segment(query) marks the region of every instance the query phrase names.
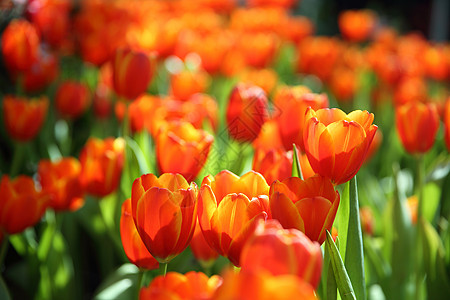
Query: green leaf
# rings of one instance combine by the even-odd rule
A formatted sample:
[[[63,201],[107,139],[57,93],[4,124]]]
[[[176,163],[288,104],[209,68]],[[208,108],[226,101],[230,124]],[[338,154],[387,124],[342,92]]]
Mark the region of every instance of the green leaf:
[[[423,220],[420,223],[421,229],[423,233],[423,253],[424,265],[427,276],[426,275],[427,293],[428,299],[443,299],[450,295],[450,281],[446,271],[445,254],[444,246],[438,234],[431,224],[427,220]]]
[[[349,224],[350,206],[349,201],[350,203],[349,196],[349,185],[348,181],[345,185],[344,191],[341,193],[341,197],[338,209],[336,218],[338,230],[338,235],[341,241],[343,241],[340,246],[339,251],[345,262],[347,243],[346,244],[347,239],[348,229]]]
[[[345,264],[355,292],[357,299],[366,299],[364,263],[364,258],[362,236],[359,211],[358,194],[356,176],[349,181],[349,214],[348,225],[347,240],[344,240],[344,244],[346,242]]]
[[[326,271],[326,299],[329,300],[336,300],[337,298],[337,284],[335,275],[332,266],[331,268],[327,267],[327,269],[323,269],[324,274]],[[330,262],[330,255],[329,251],[327,247],[325,247],[325,257],[327,260],[327,266],[329,266]],[[337,237],[336,241],[336,245],[339,250],[339,240]]]
[[[1,276],[0,277],[0,299],[9,300],[11,300],[11,297],[8,290],[6,285]]]
[[[350,279],[348,275],[341,257],[335,243],[334,242],[329,231],[327,231],[326,246],[330,254],[331,263],[339,292],[342,299],[356,299],[355,295]]]
[[[127,263],[118,268],[118,269],[109,276],[106,279],[100,286],[94,298],[94,299],[98,300],[105,299],[114,299],[119,300],[124,299],[134,299],[137,294],[137,285],[139,270],[135,265]]]
[[[423,215],[428,222],[432,223],[435,219],[436,215],[439,205],[441,194],[441,190],[437,184],[432,182],[430,182],[423,187],[422,195],[424,195],[423,202],[422,200],[423,210]]]
[[[298,156],[298,154],[297,149],[295,144],[293,144],[293,156],[292,171],[292,175],[293,177],[297,177],[303,180],[303,177],[300,162]]]

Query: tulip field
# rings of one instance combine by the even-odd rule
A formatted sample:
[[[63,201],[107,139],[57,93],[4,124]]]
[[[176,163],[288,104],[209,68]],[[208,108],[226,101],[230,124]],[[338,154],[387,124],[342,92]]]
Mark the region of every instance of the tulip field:
[[[362,9],[341,9],[328,18],[333,7],[313,8],[333,1],[257,0],[109,0],[7,0],[0,3],[0,299],[192,299],[196,300],[385,299],[450,299],[450,44],[410,30],[377,6]]]

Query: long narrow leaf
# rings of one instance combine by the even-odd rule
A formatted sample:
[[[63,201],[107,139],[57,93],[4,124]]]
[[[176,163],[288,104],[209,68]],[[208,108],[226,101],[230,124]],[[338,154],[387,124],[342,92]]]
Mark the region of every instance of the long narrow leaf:
[[[350,180],[349,187],[349,216],[347,240],[346,242],[345,265],[354,288],[357,299],[366,300],[364,263],[364,258],[362,236],[360,221],[356,176]]]
[[[331,263],[339,292],[342,299],[356,299],[356,298],[350,279],[348,275],[341,257],[335,243],[334,242],[329,231],[327,231],[326,246],[330,254]]]
[[[298,156],[297,148],[295,144],[293,144],[293,156],[292,171],[292,175],[293,177],[297,177],[303,180],[303,174],[302,174],[300,162]]]

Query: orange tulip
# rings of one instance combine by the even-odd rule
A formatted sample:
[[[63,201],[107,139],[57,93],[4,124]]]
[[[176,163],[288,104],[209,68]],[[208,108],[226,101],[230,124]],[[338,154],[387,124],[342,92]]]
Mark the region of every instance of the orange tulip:
[[[426,51],[424,56],[425,70],[426,74],[430,77],[436,80],[444,80],[448,77],[449,73],[449,68],[446,62],[446,55],[444,47],[434,46],[430,46]]]
[[[171,122],[161,128],[156,138],[156,149],[157,161],[159,169],[163,174],[169,172],[182,174],[188,181],[194,180],[206,162],[214,137],[205,131],[200,129],[195,129],[192,124],[185,122]]]
[[[264,68],[269,66],[269,65],[274,59],[278,51],[279,45],[279,38],[275,34],[260,32],[252,32],[250,33],[242,33],[239,37],[235,46],[243,55],[246,63],[249,66],[257,68]]]
[[[39,44],[40,42],[38,34],[34,25],[25,20],[17,19],[10,22],[2,34],[1,41],[3,60],[10,71],[14,73],[28,70],[38,58]]]
[[[129,125],[132,133],[143,131],[144,128],[149,128],[153,126],[154,120],[158,117],[158,109],[162,104],[160,98],[155,96],[150,96],[145,94],[140,96],[132,102],[128,104],[122,101],[116,102],[115,109],[115,113],[118,120],[122,123],[124,116],[125,112],[128,108]]]
[[[222,282],[222,278],[218,275],[214,275],[209,278],[203,273],[191,271],[184,275],[176,272],[170,272],[165,275],[167,276],[158,276],[151,282],[149,286],[141,289],[139,296],[140,300],[150,300],[187,299],[197,300],[204,299],[211,299],[211,296]]]
[[[365,111],[354,111],[347,115],[342,111],[338,109],[322,109],[315,111],[310,108],[306,112],[304,133],[303,137],[306,154],[313,170],[317,173],[332,180],[334,184],[340,184],[348,181],[356,175],[364,161],[378,126],[372,124],[374,115]]]
[[[255,151],[252,169],[262,174],[269,184],[276,180],[283,180],[291,176],[292,172],[292,166],[293,158],[292,151],[287,152],[282,149],[274,149],[268,150],[256,149]]]
[[[166,263],[185,250],[191,240],[195,229],[197,212],[197,187],[194,182],[189,185],[185,178],[179,174],[165,173],[158,178],[152,174],[142,175],[133,182],[131,198],[132,215],[137,229],[142,240],[149,252],[161,263]]]
[[[447,149],[450,153],[450,98],[446,100],[444,111],[444,130],[445,140],[447,148]]]
[[[285,275],[275,276],[265,273],[253,273],[241,272],[237,273],[229,269],[225,274],[223,279],[223,283],[216,291],[212,298],[214,300],[227,300],[231,299],[248,300],[258,299],[259,300],[285,300],[298,299],[309,300],[318,299],[312,286],[305,282],[295,275]]]
[[[277,220],[269,220],[265,222],[261,220],[256,229],[253,237],[246,244],[243,249],[241,257],[242,272],[260,273],[267,272],[273,275],[285,275],[289,274],[296,275],[316,288],[318,285],[321,277],[322,261],[322,254],[320,246],[317,242],[313,242],[300,231],[296,229],[284,229]]]
[[[209,74],[202,70],[190,70],[186,69],[181,71],[170,76],[170,94],[176,99],[184,101],[188,100],[191,96],[197,93],[202,93],[206,91],[209,85],[210,79]]]
[[[281,182],[275,181],[270,188],[270,207],[273,218],[279,220],[280,224],[286,229],[295,228],[305,233],[312,241],[317,241],[321,244],[326,240],[326,230],[331,230],[332,225],[337,211],[340,200],[339,192],[335,191],[332,182],[328,179],[317,175],[304,180],[304,181],[296,177],[291,177]]]
[[[10,96],[6,95],[3,100],[3,110],[5,126],[7,131],[12,138],[19,141],[24,142],[31,140],[38,134],[46,118],[49,102],[48,98],[45,96],[38,98],[27,99],[14,96]]]
[[[295,3],[297,1],[293,0],[248,0],[246,1],[248,5],[248,6],[253,7],[261,6],[276,7],[288,9],[292,7]]]
[[[95,138],[90,138],[81,151],[79,159],[82,167],[80,176],[82,185],[87,193],[99,197],[103,197],[115,191],[119,184],[124,161],[125,141],[121,138],[109,138],[102,140]]]
[[[84,203],[83,196],[84,192],[81,186],[80,178],[81,170],[81,166],[78,160],[70,157],[71,158],[65,158],[57,162],[52,162],[49,160],[40,160],[38,167],[38,176],[43,192],[49,195],[50,198],[49,207],[51,207],[56,211],[70,210],[73,211],[79,209]]]
[[[266,151],[273,149],[282,149],[283,145],[281,139],[277,122],[272,119],[270,119],[264,123],[257,138],[252,142],[254,149],[258,149]]]
[[[361,42],[367,40],[375,29],[377,18],[374,12],[367,10],[348,10],[341,13],[338,20],[339,28],[343,36],[347,39],[351,41],[357,42]]]
[[[229,135],[234,139],[240,142],[251,142],[257,137],[262,127],[268,116],[267,106],[268,102],[265,92],[260,87],[238,83],[232,91],[229,100],[226,117]]]
[[[32,178],[24,175],[19,176],[11,180],[8,175],[3,175],[0,182],[0,194],[2,195],[0,198],[0,232],[4,232],[10,234],[20,233],[28,227],[32,226],[38,222],[47,208],[48,197],[37,190]]]
[[[87,86],[81,83],[74,81],[66,81],[61,84],[56,92],[55,99],[55,103],[57,111],[65,118],[72,119],[76,119],[82,115],[88,108],[91,102],[90,94]]]
[[[325,108],[328,107],[328,97],[324,94],[317,94],[311,93],[307,87],[303,86],[285,86],[278,89],[274,97],[274,104],[279,112],[275,119],[278,125],[279,133],[286,150],[291,150],[294,142],[302,151],[304,150],[303,139],[303,131],[305,120],[305,114],[308,107],[315,109]]]
[[[405,77],[396,85],[394,95],[394,102],[395,106],[402,105],[411,102],[418,102],[427,100],[428,94],[427,89],[427,85],[425,81],[422,77]]]
[[[226,170],[219,173],[214,177],[210,175],[204,178],[199,193],[199,210],[198,219],[205,239],[210,246],[221,255],[227,257],[234,265],[239,266],[242,247],[252,234],[256,226],[259,219],[265,219],[270,216],[268,200],[268,194],[269,188],[263,176],[257,172],[251,171],[245,174],[241,178]]]
[[[413,196],[408,197],[406,202],[409,213],[411,218],[411,222],[414,224],[418,223],[417,222],[418,210],[418,197],[415,195],[411,195]]]
[[[330,88],[333,93],[338,101],[343,102],[352,102],[353,98],[358,87],[358,77],[352,69],[348,68],[337,68],[332,74],[330,81]]]
[[[439,128],[439,116],[435,105],[431,103],[411,102],[396,108],[396,125],[399,136],[406,151],[412,154],[415,153],[424,153],[431,149],[434,143],[437,132]]]
[[[272,69],[267,68],[263,69],[246,69],[239,73],[239,80],[244,83],[255,85],[260,87],[264,90],[266,94],[270,94],[275,87],[277,83],[278,79],[278,74]]]
[[[361,207],[359,211],[360,215],[362,231],[371,236],[374,234],[374,223],[375,219],[371,208],[367,206],[368,207]]]
[[[211,248],[206,241],[201,230],[200,226],[197,221],[196,228],[190,244],[190,247],[195,258],[200,262],[202,266],[210,266],[215,260],[218,256],[218,253]]]
[[[306,179],[315,175],[316,174],[312,168],[310,164],[306,154],[305,155],[304,153],[299,155],[299,160],[301,168],[303,178]]]
[[[153,61],[147,53],[132,50],[128,48],[122,48],[117,50],[113,60],[113,85],[115,90],[118,95],[129,100],[133,100],[145,92],[153,76],[154,70]]]
[[[364,163],[366,163],[370,161],[371,159],[378,151],[379,150],[383,140],[383,135],[381,130],[379,128],[376,132],[372,142],[370,146],[369,147]]]
[[[132,215],[131,203],[131,199],[129,197],[122,205],[122,210],[120,222],[120,233],[123,247],[126,255],[130,261],[138,267],[150,270],[153,269],[157,269],[159,265],[158,261],[150,254],[143,242],[136,228]]]

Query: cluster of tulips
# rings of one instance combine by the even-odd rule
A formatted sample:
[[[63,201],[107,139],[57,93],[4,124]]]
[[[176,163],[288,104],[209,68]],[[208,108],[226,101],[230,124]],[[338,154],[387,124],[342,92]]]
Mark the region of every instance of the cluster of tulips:
[[[6,75],[2,92],[0,145],[0,298],[75,299],[90,297],[101,299],[338,299],[375,299],[443,298],[450,293],[450,190],[450,100],[447,88],[450,77],[450,45],[431,43],[419,34],[400,35],[392,28],[381,25],[375,12],[367,10],[345,11],[337,19],[342,38],[314,36],[314,24],[309,18],[292,14],[295,0],[247,0],[242,7],[236,0],[110,1],[32,0],[10,11],[12,16],[1,35],[1,56]]]

